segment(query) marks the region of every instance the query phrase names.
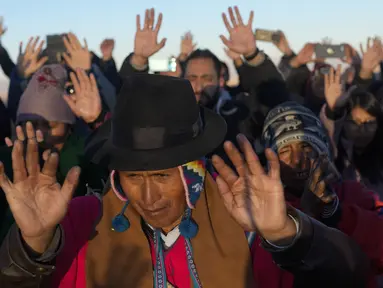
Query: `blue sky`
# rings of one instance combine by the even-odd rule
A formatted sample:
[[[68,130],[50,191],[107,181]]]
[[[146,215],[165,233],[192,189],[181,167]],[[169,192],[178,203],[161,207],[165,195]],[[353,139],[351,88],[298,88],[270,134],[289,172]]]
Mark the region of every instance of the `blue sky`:
[[[15,61],[17,56],[19,41],[26,42],[30,36],[38,35],[45,38],[47,34],[72,31],[82,38],[86,37],[90,48],[99,54],[99,44],[106,37],[116,38],[115,56],[117,63],[121,64],[125,56],[132,51],[135,29],[135,14],[144,12],[145,8],[155,7],[156,11],[164,13],[164,18],[160,36],[169,38],[165,48],[153,57],[157,59],[165,59],[171,54],[178,54],[180,37],[185,31],[191,30],[200,48],[211,48],[222,60],[227,60],[223,50],[223,45],[219,38],[219,34],[226,33],[221,17],[221,13],[227,10],[228,6],[235,4],[239,6],[243,16],[246,20],[251,9],[255,11],[254,28],[273,29],[280,29],[286,32],[291,45],[295,50],[299,50],[306,41],[318,41],[327,36],[333,39],[333,43],[342,42],[347,42],[358,47],[360,41],[364,41],[368,35],[383,35],[383,1],[375,0],[339,0],[335,1],[325,0],[269,0],[265,1],[247,0],[199,0],[187,1],[165,0],[141,0],[137,1],[121,0],[106,1],[94,0],[67,0],[61,3],[46,0],[32,1],[10,1],[3,0],[0,7],[0,15],[4,16],[5,24],[8,28],[8,32],[3,36],[2,43],[8,50]],[[269,44],[258,45],[276,60],[280,56],[277,50]],[[0,71],[0,81],[4,79]]]

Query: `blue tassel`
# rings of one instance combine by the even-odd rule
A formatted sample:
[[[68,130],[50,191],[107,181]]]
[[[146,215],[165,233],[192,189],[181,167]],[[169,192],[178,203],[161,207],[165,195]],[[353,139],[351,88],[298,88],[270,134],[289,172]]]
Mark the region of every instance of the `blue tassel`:
[[[130,228],[130,223],[126,216],[124,214],[127,207],[129,203],[129,201],[126,201],[125,205],[123,207],[122,211],[117,215],[113,218],[112,223],[112,231],[120,232],[120,233],[125,231]]]
[[[179,226],[179,230],[182,236],[188,239],[194,238],[197,234],[199,229],[197,224],[191,217],[191,212],[189,208],[188,208],[185,214],[185,216],[181,222]]]

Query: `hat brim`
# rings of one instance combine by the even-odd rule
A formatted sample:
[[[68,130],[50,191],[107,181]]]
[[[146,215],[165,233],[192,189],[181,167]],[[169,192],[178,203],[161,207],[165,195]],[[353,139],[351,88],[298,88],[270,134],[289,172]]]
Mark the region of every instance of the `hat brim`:
[[[201,107],[201,113],[205,123],[203,132],[189,142],[182,145],[166,148],[150,150],[134,150],[117,148],[112,143],[110,132],[111,132],[111,119],[108,120],[90,135],[85,146],[85,154],[93,163],[108,167],[112,170],[125,171],[151,171],[168,169],[173,168],[198,159],[213,151],[224,141],[226,133],[226,123],[223,118],[207,108]]]

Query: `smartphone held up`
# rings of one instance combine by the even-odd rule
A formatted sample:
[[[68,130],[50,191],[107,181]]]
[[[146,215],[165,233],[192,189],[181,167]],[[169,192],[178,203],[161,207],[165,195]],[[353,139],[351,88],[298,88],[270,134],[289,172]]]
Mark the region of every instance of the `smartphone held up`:
[[[257,41],[260,41],[274,43],[279,43],[281,39],[281,33],[280,31],[276,31],[261,29],[256,29],[255,32],[255,37]]]

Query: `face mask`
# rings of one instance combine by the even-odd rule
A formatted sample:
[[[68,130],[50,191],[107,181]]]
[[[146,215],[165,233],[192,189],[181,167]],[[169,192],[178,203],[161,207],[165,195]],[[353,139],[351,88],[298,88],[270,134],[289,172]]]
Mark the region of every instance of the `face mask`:
[[[219,95],[219,86],[213,86],[211,85],[204,88],[201,94],[201,97],[199,103],[203,106],[208,108],[212,108],[216,103],[218,101]]]
[[[349,120],[345,123],[343,130],[345,138],[353,143],[355,148],[364,148],[368,146],[373,140],[376,134],[376,133],[378,126],[377,121],[369,122],[359,125],[354,122],[355,121]]]

